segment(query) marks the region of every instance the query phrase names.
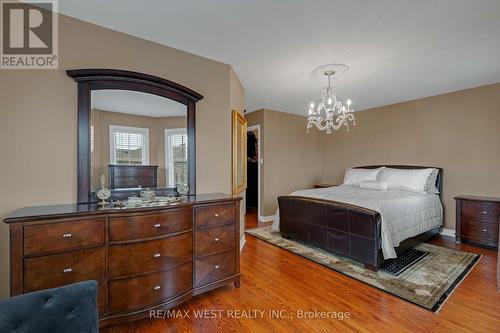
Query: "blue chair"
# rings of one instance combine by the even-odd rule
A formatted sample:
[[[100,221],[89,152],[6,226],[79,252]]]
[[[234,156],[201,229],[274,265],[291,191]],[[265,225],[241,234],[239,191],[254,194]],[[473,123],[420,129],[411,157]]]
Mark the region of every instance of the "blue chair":
[[[97,294],[97,281],[84,281],[57,288],[38,291],[0,300],[0,333],[12,332],[27,333],[98,333]]]

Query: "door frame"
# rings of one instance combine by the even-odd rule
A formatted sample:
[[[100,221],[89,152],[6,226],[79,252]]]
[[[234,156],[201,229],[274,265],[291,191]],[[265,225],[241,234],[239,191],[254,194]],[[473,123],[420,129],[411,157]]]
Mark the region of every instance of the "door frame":
[[[248,126],[247,129],[247,133],[251,131],[257,130],[258,132],[258,165],[258,174],[257,183],[258,181],[257,188],[258,198],[257,217],[260,222],[261,216],[262,218],[261,211],[261,168],[263,159],[262,158],[262,154],[261,145],[262,137],[261,126],[262,125],[258,124],[256,125]]]

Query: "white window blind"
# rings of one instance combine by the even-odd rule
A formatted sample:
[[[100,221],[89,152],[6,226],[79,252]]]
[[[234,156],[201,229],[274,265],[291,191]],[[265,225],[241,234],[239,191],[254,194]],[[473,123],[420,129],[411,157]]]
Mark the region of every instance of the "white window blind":
[[[185,128],[181,128],[177,129],[165,129],[165,140],[166,172],[166,177],[169,187],[174,187],[178,184],[188,184],[187,149],[188,144],[187,137],[187,133]]]
[[[91,124],[90,129],[90,139],[91,153],[93,153],[95,149],[95,128],[93,124]]]
[[[110,158],[111,164],[145,165],[149,165],[149,158],[148,154],[149,150],[149,129],[145,128],[137,128],[131,127],[110,125]]]

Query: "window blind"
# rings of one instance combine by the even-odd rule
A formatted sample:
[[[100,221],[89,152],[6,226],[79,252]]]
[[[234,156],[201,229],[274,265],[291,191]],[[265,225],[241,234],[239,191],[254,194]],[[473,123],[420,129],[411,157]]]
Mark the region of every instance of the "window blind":
[[[111,160],[112,164],[139,165],[146,165],[149,163],[148,158],[148,128],[131,128],[123,126],[118,126],[110,125],[111,137]]]
[[[95,128],[93,124],[91,124],[90,129],[90,137],[91,153],[93,153],[95,149]]]
[[[185,129],[167,129],[166,132],[167,143],[166,147],[167,167],[167,178],[169,187],[174,187],[180,183],[187,184],[188,180],[187,146],[187,134]]]

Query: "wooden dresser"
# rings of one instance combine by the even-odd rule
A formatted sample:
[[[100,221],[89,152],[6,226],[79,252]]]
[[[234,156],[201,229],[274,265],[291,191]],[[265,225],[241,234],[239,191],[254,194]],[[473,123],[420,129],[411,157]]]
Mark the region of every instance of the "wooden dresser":
[[[98,304],[101,326],[106,326],[149,316],[149,309],[165,309],[175,306],[196,295],[230,283],[239,288],[239,207],[241,198],[218,194],[191,196],[183,203],[162,207],[130,209],[99,209],[94,205],[63,205],[26,208],[16,211],[4,220],[10,226],[11,296],[33,291],[55,287],[83,280],[95,280],[99,281]]]
[[[500,209],[500,198],[473,196],[459,196],[455,197],[456,203],[456,243],[467,242],[482,246],[498,248]]]

